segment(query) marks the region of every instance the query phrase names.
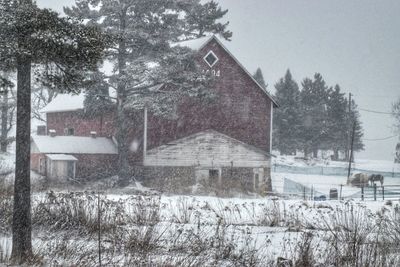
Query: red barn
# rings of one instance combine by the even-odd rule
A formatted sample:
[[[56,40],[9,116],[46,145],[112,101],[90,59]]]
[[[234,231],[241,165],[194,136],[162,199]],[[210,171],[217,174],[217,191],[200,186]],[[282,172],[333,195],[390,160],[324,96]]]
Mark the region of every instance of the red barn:
[[[249,73],[227,49],[219,39],[213,36],[180,43],[179,46],[187,46],[197,51],[198,61],[203,70],[215,76],[212,89],[216,95],[215,101],[205,103],[193,98],[182,99],[177,108],[177,115],[175,119],[168,119],[150,114],[145,109],[131,117],[135,125],[130,132],[130,138],[136,149],[132,154],[131,166],[139,170],[144,182],[162,189],[171,190],[177,185],[188,188],[197,184],[224,189],[240,188],[249,191],[259,191],[265,184],[270,190],[270,155],[271,149],[273,108],[277,106],[273,99],[265,89],[257,83]],[[95,131],[99,137],[113,138],[115,131],[112,114],[98,118],[88,119],[83,116],[83,96],[70,96],[60,95],[44,109],[47,119],[47,130],[54,130],[59,135],[90,136],[90,132]],[[76,165],[84,164],[77,160]]]

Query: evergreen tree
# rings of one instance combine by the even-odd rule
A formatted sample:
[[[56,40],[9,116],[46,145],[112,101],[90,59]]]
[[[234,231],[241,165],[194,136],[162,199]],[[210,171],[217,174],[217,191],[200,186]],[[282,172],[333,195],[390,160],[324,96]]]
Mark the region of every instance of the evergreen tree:
[[[267,89],[267,85],[268,86],[265,82],[263,75],[263,74],[260,68],[257,68],[256,72],[254,73],[253,78],[265,89]]]
[[[227,24],[220,24],[220,20],[227,12],[220,9],[214,1],[204,3],[199,0],[180,1],[179,0],[76,0],[76,6],[64,9],[65,13],[73,17],[89,20],[88,24],[99,26],[118,42],[114,45],[110,46],[108,52],[110,61],[115,63],[114,67],[115,71],[114,75],[106,77],[110,87],[115,88],[117,93],[116,108],[116,131],[115,135],[118,145],[118,174],[121,185],[126,184],[130,175],[128,160],[129,150],[129,137],[128,132],[130,120],[127,114],[130,109],[142,109],[145,105],[155,112],[164,112],[167,108],[167,104],[175,103],[186,90],[188,94],[195,94],[201,87],[199,83],[200,72],[195,65],[193,52],[179,47],[170,47],[171,43],[184,39],[198,38],[208,33],[217,33],[229,39],[232,33],[226,30]],[[168,89],[161,92],[160,84],[166,84],[171,85]]]
[[[101,34],[94,28],[85,27],[67,18],[60,18],[58,14],[47,9],[40,9],[30,0],[0,0],[0,70],[9,70],[17,72],[17,105],[16,156],[12,232],[13,236],[12,249],[12,258],[14,263],[18,265],[22,264],[31,256],[32,248],[31,240],[30,163],[31,82],[33,64],[44,66],[40,69],[36,69],[34,78],[52,88],[61,88],[65,91],[79,91],[81,85],[86,76],[86,72],[96,69],[104,49]]]
[[[105,114],[109,113],[112,109],[114,105],[110,98],[109,91],[109,85],[105,81],[104,76],[101,72],[97,72],[89,77],[93,82],[87,89],[85,92],[85,98],[84,102],[85,116],[91,118],[99,116],[101,117]]]
[[[359,112],[357,108],[358,107],[354,100],[355,99],[352,99],[351,104],[351,111],[349,116],[348,117],[349,123],[346,125],[351,125],[351,127],[355,126],[354,138],[353,149],[355,151],[360,151],[364,149],[364,145],[362,141],[363,134],[363,130],[361,121],[360,120],[360,116]],[[352,127],[350,132],[351,133],[352,131]]]
[[[193,0],[187,0],[185,1],[175,1],[179,8],[186,16],[182,22],[184,23],[184,35],[188,38],[197,38],[202,37],[210,33],[218,33],[224,38],[228,40],[232,37],[232,32],[227,29],[229,22],[223,23],[219,22],[221,18],[222,18],[227,14],[228,10],[222,10],[216,1],[213,0],[208,2],[201,3],[205,1]]]
[[[279,108],[274,110],[274,118],[273,122],[274,136],[273,140],[275,149],[277,149],[283,154],[292,154],[296,152],[296,149],[300,147],[300,128],[301,124],[300,109],[300,93],[298,85],[293,79],[289,69],[287,71],[283,79],[282,77],[275,86],[276,90],[275,98],[280,106]]]
[[[301,134],[303,141],[303,147],[305,156],[308,156],[311,151],[314,157],[317,157],[319,148],[320,149],[326,148],[325,144],[328,142],[329,136],[327,125],[327,95],[328,87],[320,74],[316,73],[313,80],[305,78],[302,83],[301,99],[302,109],[301,113],[303,118],[303,124],[301,128]]]
[[[394,162],[396,163],[400,163],[400,144],[399,142],[396,146],[395,158]]]
[[[339,85],[335,85],[335,87],[328,90],[327,107],[327,116],[328,142],[326,145],[327,148],[333,150],[334,154],[333,157],[334,161],[339,159],[339,151],[345,151],[347,148],[348,134],[348,130],[347,117],[348,115],[346,98],[344,93],[342,93]]]

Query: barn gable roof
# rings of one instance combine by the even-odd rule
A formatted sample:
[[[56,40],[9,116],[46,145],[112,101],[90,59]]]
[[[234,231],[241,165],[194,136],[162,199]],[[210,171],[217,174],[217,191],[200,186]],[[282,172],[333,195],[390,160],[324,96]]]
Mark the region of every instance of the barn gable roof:
[[[184,143],[188,141],[204,135],[208,133],[210,133],[216,135],[233,143],[243,146],[252,151],[266,156],[270,156],[271,154],[265,151],[254,146],[248,144],[236,139],[212,129],[208,129],[208,130],[203,131],[172,141],[164,145],[149,150],[148,153],[151,153],[151,151],[166,148],[179,143]]]
[[[176,44],[178,46],[183,47],[187,47],[193,50],[198,51],[202,50],[205,46],[213,40],[217,42],[219,46],[221,46],[225,51],[246,74],[256,85],[267,97],[271,100],[275,107],[278,107],[279,105],[271,94],[258,83],[250,73],[240,62],[229,50],[227,47],[227,43],[226,41],[222,41],[217,37],[214,35],[210,36],[207,36],[203,37],[193,40],[184,41]]]
[[[92,138],[94,137],[71,136],[57,136],[53,137],[49,136],[31,136],[32,142],[33,142],[38,153],[52,154],[117,154],[117,149],[115,143],[109,138],[100,137]]]
[[[230,166],[253,167],[268,166],[270,157],[269,153],[250,145],[214,130],[206,130],[191,135],[148,150],[143,163],[147,166],[194,166],[196,165],[203,166],[207,165],[212,166]]]

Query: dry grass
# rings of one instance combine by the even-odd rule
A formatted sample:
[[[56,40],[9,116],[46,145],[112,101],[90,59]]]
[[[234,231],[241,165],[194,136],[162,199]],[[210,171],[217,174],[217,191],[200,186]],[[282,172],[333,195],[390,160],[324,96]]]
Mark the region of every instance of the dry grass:
[[[101,229],[100,242],[101,259],[104,266],[295,266],[399,266],[400,224],[400,208],[397,203],[385,208],[378,213],[373,213],[364,207],[353,203],[344,203],[340,208],[316,207],[303,203],[286,208],[280,200],[268,200],[259,209],[254,203],[240,204],[222,202],[198,206],[192,198],[180,198],[172,203],[162,204],[159,196],[131,196],[122,201],[115,201],[94,193],[56,193],[50,192],[34,200],[32,213],[34,236],[34,265],[73,266],[97,266],[99,249],[98,234]],[[10,196],[0,197],[0,234],[10,236],[12,201]],[[277,244],[269,241],[269,235],[257,233],[258,229],[273,229],[277,227],[286,233],[281,243],[283,249],[277,254],[272,252]],[[10,245],[0,241],[0,262],[8,262]],[[161,211],[166,208],[170,208],[170,217],[166,218]],[[312,217],[306,215],[304,210],[316,211]],[[100,199],[100,225],[98,220]],[[210,215],[205,219],[204,214]]]

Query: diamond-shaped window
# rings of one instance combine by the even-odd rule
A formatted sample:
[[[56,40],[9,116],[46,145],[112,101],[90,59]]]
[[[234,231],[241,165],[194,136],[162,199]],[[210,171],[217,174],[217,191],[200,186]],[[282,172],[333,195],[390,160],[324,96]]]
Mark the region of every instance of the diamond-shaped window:
[[[211,50],[204,58],[204,59],[209,66],[211,67],[215,65],[218,60],[218,58]]]

